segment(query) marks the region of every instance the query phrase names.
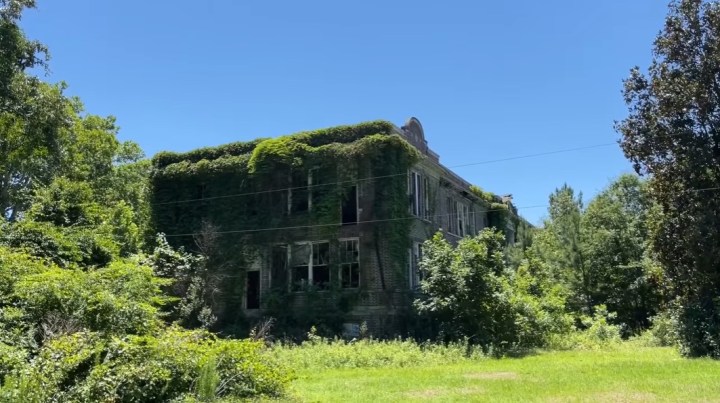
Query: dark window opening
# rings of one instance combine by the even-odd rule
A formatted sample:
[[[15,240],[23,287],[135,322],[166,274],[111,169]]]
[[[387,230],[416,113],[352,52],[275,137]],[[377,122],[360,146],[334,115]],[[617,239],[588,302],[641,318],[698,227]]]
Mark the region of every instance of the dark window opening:
[[[309,208],[308,199],[309,195],[308,184],[308,177],[306,173],[302,171],[294,171],[292,179],[292,188],[290,192],[291,201],[290,206],[291,213],[302,212],[306,212]]]
[[[260,271],[248,271],[247,274],[246,306],[246,309],[260,309]]]
[[[287,265],[288,249],[287,245],[273,245],[271,252],[271,281],[273,282],[273,286],[277,286],[282,287],[286,285],[287,281]]]
[[[343,200],[342,209],[342,224],[347,225],[356,224],[358,221],[358,214],[357,191],[357,186],[352,186],[345,196]]]

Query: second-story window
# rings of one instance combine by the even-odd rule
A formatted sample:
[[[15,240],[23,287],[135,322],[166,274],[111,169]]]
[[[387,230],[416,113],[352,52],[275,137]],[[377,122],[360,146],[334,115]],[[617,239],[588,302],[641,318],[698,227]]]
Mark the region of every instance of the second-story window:
[[[457,203],[452,197],[448,197],[446,202],[447,214],[446,213],[447,230],[449,233],[457,235],[458,231],[457,224],[458,226],[457,213]]]
[[[410,197],[410,213],[415,216],[425,218],[425,197],[423,192],[425,183],[421,174],[415,171],[410,171],[408,178],[408,194]]]
[[[457,202],[456,209],[455,209],[457,216],[457,235],[463,237],[469,234],[469,207],[461,202]]]
[[[301,170],[293,171],[291,178],[291,188],[288,193],[288,211],[290,214],[295,213],[307,212],[310,207],[310,194],[308,186],[309,186],[311,181],[310,177],[313,171],[307,173]]]
[[[341,212],[342,225],[349,225],[356,224],[359,219],[358,203],[359,199],[358,194],[358,187],[355,185],[349,187],[342,199]]]
[[[427,220],[431,220],[431,214],[432,214],[430,202],[430,186],[428,177],[423,177],[423,187],[422,189],[424,205],[423,214],[423,218]]]

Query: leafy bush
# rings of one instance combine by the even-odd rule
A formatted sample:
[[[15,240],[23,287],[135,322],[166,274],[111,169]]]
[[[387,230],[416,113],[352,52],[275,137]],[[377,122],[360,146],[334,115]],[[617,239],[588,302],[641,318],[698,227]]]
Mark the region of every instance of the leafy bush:
[[[110,334],[145,333],[157,327],[159,323],[157,318],[158,306],[163,302],[160,293],[158,280],[153,277],[151,269],[133,264],[117,262],[106,268],[88,272],[50,267],[41,273],[28,275],[18,280],[14,288],[15,304],[22,308],[29,322],[34,323],[42,323],[53,315],[58,315],[64,321],[77,322],[78,326],[95,331],[101,331]]]
[[[552,335],[564,334],[572,330],[571,319],[565,312],[565,295],[562,288],[552,282],[545,266],[536,259],[527,260],[515,273],[506,267],[503,254],[505,246],[503,234],[486,228],[474,238],[463,238],[454,249],[439,233],[423,245],[424,256],[421,266],[425,277],[420,285],[424,294],[414,302],[420,314],[439,325],[441,337],[447,340],[459,340],[466,338],[473,344],[481,345],[486,351],[501,354],[546,345]]]
[[[557,335],[552,336],[548,344],[549,349],[567,350],[571,349],[588,350],[604,350],[619,347],[622,343],[622,327],[611,323],[616,315],[612,312],[608,312],[604,305],[600,305],[593,308],[595,313],[592,317],[586,316],[581,318],[583,328],[561,336]]]
[[[189,331],[171,328],[155,336],[129,336],[107,339],[96,333],[76,333],[53,340],[44,347],[36,358],[20,371],[14,371],[15,377],[9,377],[0,392],[0,399],[21,395],[24,383],[30,382],[35,385],[33,400],[42,401],[50,400],[74,402],[97,401],[125,401],[130,402],[163,401],[195,396],[243,398],[261,396],[278,397],[292,377],[264,351],[264,345],[260,342],[218,339],[206,331]]]
[[[62,228],[46,222],[23,221],[12,224],[1,224],[0,244],[20,250],[33,256],[42,258],[61,267],[70,267],[76,265],[87,267],[105,267],[118,253],[118,246],[113,241],[110,236],[97,229],[77,228]]]

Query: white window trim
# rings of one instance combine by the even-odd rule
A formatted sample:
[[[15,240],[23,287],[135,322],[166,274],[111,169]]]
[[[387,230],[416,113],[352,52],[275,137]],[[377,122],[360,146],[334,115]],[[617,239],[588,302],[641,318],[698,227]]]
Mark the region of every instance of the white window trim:
[[[425,208],[421,208],[421,203],[422,199],[420,196],[423,183],[422,179],[423,177],[419,171],[415,170],[410,170],[408,180],[408,195],[413,197],[412,202],[410,206],[410,214],[416,217],[420,218],[424,218],[425,212],[423,211]]]
[[[318,244],[327,243],[329,248],[329,241],[325,240],[320,240],[318,241],[305,241],[295,242],[291,244],[289,249],[288,264],[288,276],[289,278],[288,285],[291,291],[293,287],[292,278],[292,272],[295,267],[292,263],[292,251],[294,248],[294,246],[301,245],[309,245],[308,266],[307,264],[308,276],[307,285],[313,285],[313,245]],[[301,292],[304,290],[295,290],[295,292]],[[329,261],[325,266],[330,266]]]
[[[415,290],[419,289],[420,285],[421,278],[420,273],[420,265],[422,242],[413,241],[411,247],[408,252],[409,252],[409,273],[409,286],[411,290]]]
[[[319,170],[319,167],[313,167],[308,170],[307,175],[307,184],[306,188],[307,192],[307,198],[308,208],[307,212],[312,212],[312,204],[313,182],[313,171]],[[288,190],[287,205],[287,211],[289,216],[293,213],[292,208],[292,202],[293,190],[299,190],[304,187],[296,187],[292,186],[292,172],[290,175],[291,182],[291,186]]]
[[[345,262],[338,261],[338,278],[340,281],[340,288],[345,289],[357,289],[361,287],[362,283],[361,269],[360,248],[360,239],[357,237],[351,237],[347,238],[338,238],[339,243],[349,241],[353,241],[357,242],[358,262],[357,260],[358,268],[358,287],[342,287],[342,266]]]

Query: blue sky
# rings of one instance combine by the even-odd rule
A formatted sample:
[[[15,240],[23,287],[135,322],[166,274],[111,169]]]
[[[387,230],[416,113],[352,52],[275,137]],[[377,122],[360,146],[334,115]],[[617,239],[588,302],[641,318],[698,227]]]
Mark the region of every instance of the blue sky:
[[[117,116],[121,138],[137,141],[149,156],[161,150],[183,151],[205,146],[376,119],[387,119],[401,126],[410,115],[422,121],[429,144],[448,166],[613,142],[619,138],[611,126],[627,114],[620,91],[630,67],[650,64],[652,42],[663,23],[667,2],[655,0],[442,1],[238,1],[234,0],[176,1],[39,0],[38,9],[26,12],[22,24],[28,36],[48,44],[52,55],[50,81],[67,81],[70,94],[81,96],[89,113]],[[512,193],[522,215],[536,224],[547,210],[522,206],[546,205],[550,193],[565,182],[584,193],[586,201],[620,173],[632,171],[618,147],[614,145],[581,151],[458,168],[457,174],[495,193]]]

